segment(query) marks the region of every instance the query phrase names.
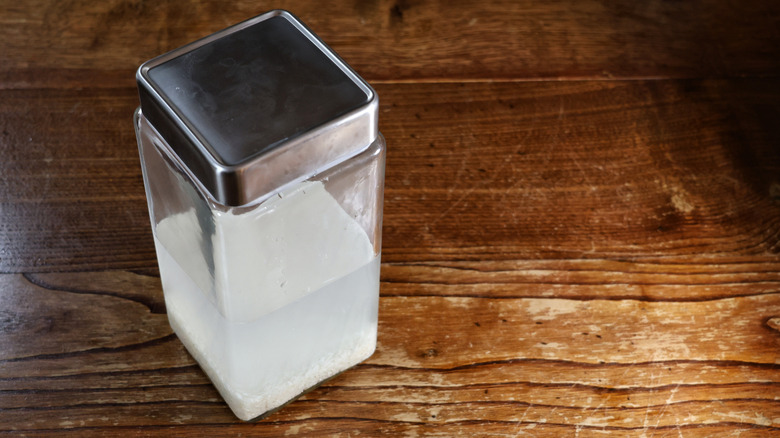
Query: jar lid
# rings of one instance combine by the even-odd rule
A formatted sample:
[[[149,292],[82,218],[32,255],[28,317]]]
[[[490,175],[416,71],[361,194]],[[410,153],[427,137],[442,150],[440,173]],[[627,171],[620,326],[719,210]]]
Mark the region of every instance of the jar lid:
[[[136,75],[143,114],[169,145],[171,153],[217,202],[232,206],[244,205],[271,194],[287,183],[309,177],[366,149],[377,137],[378,99],[373,89],[312,32],[288,11],[276,10],[250,19],[146,62],[138,70]]]

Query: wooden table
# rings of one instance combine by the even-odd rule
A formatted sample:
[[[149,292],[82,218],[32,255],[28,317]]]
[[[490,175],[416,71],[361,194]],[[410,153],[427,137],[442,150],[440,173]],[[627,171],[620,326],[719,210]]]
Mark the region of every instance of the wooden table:
[[[479,3],[457,1],[257,2],[107,0],[103,1],[0,1],[0,436],[50,436],[67,431],[79,436],[513,436],[778,436],[780,429],[780,4],[762,1],[498,1]],[[133,71],[144,60],[276,6],[295,12],[376,88],[381,98],[380,125],[388,146],[378,350],[371,358],[259,423],[242,423],[234,417],[167,324],[131,119],[137,100]]]

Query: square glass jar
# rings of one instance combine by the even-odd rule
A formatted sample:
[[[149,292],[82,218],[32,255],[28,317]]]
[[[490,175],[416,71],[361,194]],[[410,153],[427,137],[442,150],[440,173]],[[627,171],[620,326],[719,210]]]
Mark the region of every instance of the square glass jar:
[[[169,320],[173,329],[239,418],[248,420],[263,416],[323,381],[371,356],[376,345],[385,143],[377,128],[377,97],[374,91],[294,16],[284,11],[271,11],[145,63],[137,73],[141,105],[135,115],[135,125],[153,233]]]

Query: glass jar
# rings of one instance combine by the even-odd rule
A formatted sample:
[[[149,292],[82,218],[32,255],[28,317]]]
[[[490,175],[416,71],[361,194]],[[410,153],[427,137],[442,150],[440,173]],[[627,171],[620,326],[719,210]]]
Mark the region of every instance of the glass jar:
[[[374,91],[294,16],[284,11],[271,11],[144,63],[137,74],[141,104],[134,118],[150,215],[168,316],[172,328],[238,417],[246,421],[263,416],[323,381],[371,356],[376,344],[385,143],[377,128],[377,97]]]

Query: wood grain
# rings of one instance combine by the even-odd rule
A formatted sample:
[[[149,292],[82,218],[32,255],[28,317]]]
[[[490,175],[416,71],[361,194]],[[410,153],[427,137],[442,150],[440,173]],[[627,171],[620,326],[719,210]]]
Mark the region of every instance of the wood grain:
[[[780,135],[774,127],[779,115],[780,86],[772,79],[735,80],[603,81],[580,82],[380,85],[382,130],[388,142],[383,261],[397,263],[472,261],[486,262],[505,260],[558,260],[601,259],[664,262],[705,265],[715,256],[725,263],[766,262],[775,270],[780,243]],[[0,163],[0,222],[6,231],[0,235],[0,270],[7,272],[142,268],[156,266],[138,159],[130,118],[138,99],[133,89],[92,89],[87,91],[2,90],[0,108],[4,162]],[[761,278],[761,288],[776,288],[777,276]]]
[[[583,78],[715,77],[776,75],[780,64],[775,49],[780,43],[780,8],[773,2],[756,1],[728,2],[644,2],[591,0],[539,2],[506,0],[476,3],[467,1],[409,0],[336,1],[316,2],[297,0],[274,2],[236,1],[229,4],[212,0],[142,2],[135,0],[86,1],[82,0],[16,2],[4,0],[0,3],[0,41],[6,41],[0,57],[0,85],[4,87],[96,87],[133,86],[134,70],[145,60],[273,8],[284,8],[296,13],[366,79],[388,81]]]
[[[534,429],[566,433],[608,430],[622,433],[688,431],[706,422],[708,429],[775,431],[780,414],[776,396],[780,383],[780,339],[766,320],[780,315],[780,296],[776,293],[701,301],[571,300],[563,298],[490,298],[416,297],[412,285],[410,295],[381,298],[379,346],[372,358],[296,401],[266,421],[253,425],[251,433],[272,434],[280,430],[329,434],[328,423],[339,417],[338,431],[358,431],[369,425],[389,433],[455,433],[459,425],[502,426],[503,434]],[[88,327],[123,328],[127,336],[100,336],[100,330],[90,329],[91,339],[62,320],[49,325],[45,342],[30,343],[23,350],[2,348],[0,372],[0,429],[31,433],[55,427],[86,433],[100,431],[165,434],[174,423],[180,435],[235,422],[234,417],[167,327],[166,316],[147,304],[161,300],[159,279],[146,275],[108,271],[96,273],[71,273],[0,276],[2,300],[11,303],[17,295],[35,296],[36,308],[27,315],[3,319],[4,340],[18,347],[16,337],[41,339],[41,328],[33,322],[52,314],[51,305],[67,316],[72,305],[81,308],[77,324]]]
[[[417,0],[237,2],[108,0],[0,1],[0,398],[0,436],[336,436],[767,437],[780,435],[780,67],[780,6],[773,2],[563,1],[540,2],[499,0],[484,2]],[[369,360],[325,383],[261,422],[238,422],[169,327],[155,257],[131,116],[138,103],[133,71],[144,60],[272,8],[284,8],[296,13],[379,91],[380,129],[388,141],[378,350]]]

